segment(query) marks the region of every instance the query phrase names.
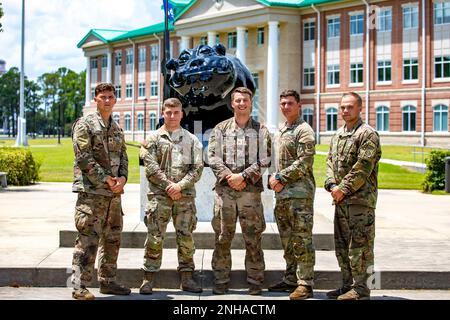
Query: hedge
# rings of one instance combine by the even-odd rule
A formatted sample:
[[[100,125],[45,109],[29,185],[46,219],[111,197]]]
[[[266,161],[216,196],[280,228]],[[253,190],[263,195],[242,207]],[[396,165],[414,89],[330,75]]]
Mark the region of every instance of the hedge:
[[[0,172],[7,172],[7,180],[8,184],[22,186],[31,184],[39,181],[39,173],[40,163],[34,160],[33,156],[30,150],[20,148],[4,147],[0,147]]]
[[[425,162],[427,166],[427,170],[424,182],[423,181],[422,187],[424,192],[431,192],[434,190],[443,190],[445,187],[445,158],[450,156],[450,151],[439,150],[435,150],[430,153]]]

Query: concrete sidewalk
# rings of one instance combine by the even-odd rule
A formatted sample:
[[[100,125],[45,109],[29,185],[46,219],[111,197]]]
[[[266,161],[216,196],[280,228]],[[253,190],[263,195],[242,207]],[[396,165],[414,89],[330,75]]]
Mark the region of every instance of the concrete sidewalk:
[[[417,191],[380,190],[378,206],[376,213],[375,270],[380,272],[382,279],[382,288],[415,288],[450,289],[450,197],[423,194]],[[14,274],[21,279],[29,277],[30,281],[46,274],[48,278],[58,284],[50,286],[63,286],[68,276],[67,269],[70,271],[72,247],[61,248],[59,244],[59,234],[61,230],[74,230],[73,216],[76,194],[71,193],[71,183],[41,183],[33,186],[23,187],[10,187],[0,192],[0,269],[6,274]],[[145,228],[139,214],[139,184],[126,185],[126,192],[123,197],[124,217],[124,231],[133,232],[145,232]],[[333,208],[330,195],[321,189],[316,190],[314,234],[333,234]],[[317,251],[317,261],[316,266],[319,288],[328,288],[339,280],[339,271],[333,251]],[[118,263],[130,282],[135,285],[141,276],[140,268],[142,261],[143,249],[138,247],[122,248]],[[265,250],[267,277],[268,282],[277,278],[285,266],[281,250]],[[210,263],[212,249],[204,248],[196,250],[195,260],[204,284],[210,285],[211,270]],[[163,267],[172,278],[176,272],[176,254],[174,249],[166,249],[163,258]],[[237,270],[237,277],[245,279],[243,272],[243,250],[234,250],[233,270]],[[199,223],[196,232],[213,232],[209,222]],[[276,225],[272,223],[267,225],[266,236],[277,232]],[[175,281],[165,288],[177,287]],[[169,224],[169,231],[173,231],[173,227]],[[42,282],[41,286],[49,286]]]

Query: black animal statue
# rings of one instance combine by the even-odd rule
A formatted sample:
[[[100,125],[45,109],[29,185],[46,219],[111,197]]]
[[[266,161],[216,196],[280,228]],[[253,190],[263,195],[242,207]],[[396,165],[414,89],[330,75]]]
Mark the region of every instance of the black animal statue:
[[[187,49],[182,51],[176,60],[172,59],[168,61],[166,65],[167,69],[173,71],[168,81],[168,85],[174,90],[172,96],[179,98],[183,105],[184,118],[181,125],[192,133],[201,133],[199,132],[194,132],[194,122],[201,121],[201,127],[202,133],[213,127],[218,123],[233,116],[233,112],[230,103],[232,89],[243,86],[249,88],[254,94],[256,89],[254,80],[248,68],[237,58],[230,55],[226,55],[226,49],[222,44],[218,44],[212,47],[205,45],[200,45],[193,49]],[[201,128],[197,125],[196,131]]]

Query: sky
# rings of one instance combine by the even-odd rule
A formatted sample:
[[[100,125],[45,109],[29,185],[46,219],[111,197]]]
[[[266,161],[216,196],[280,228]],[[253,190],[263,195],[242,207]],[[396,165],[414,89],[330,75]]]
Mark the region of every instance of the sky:
[[[60,67],[66,67],[77,72],[84,70],[86,66],[86,60],[81,49],[77,48],[78,43],[92,28],[103,29],[132,30],[164,21],[161,8],[162,0],[25,0],[25,75],[30,79],[35,80],[44,73],[56,71]],[[1,18],[4,32],[0,32],[0,60],[6,60],[6,70],[15,66],[20,69],[21,43],[21,22],[22,0],[0,0],[5,15]]]

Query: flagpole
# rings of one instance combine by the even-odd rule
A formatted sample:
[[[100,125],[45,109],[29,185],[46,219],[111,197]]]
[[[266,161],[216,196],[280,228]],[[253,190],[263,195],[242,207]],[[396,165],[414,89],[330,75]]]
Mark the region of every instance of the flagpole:
[[[21,61],[20,84],[20,101],[19,99],[20,107],[19,116],[17,119],[17,134],[15,146],[19,147],[20,146],[28,146],[27,138],[26,133],[26,119],[24,115],[24,76],[25,72],[24,65],[24,49],[25,43],[24,39],[25,29],[25,0],[22,0],[22,23],[21,28],[22,26],[21,33]]]
[[[167,62],[170,58],[170,36],[169,32],[168,11],[168,0],[163,0],[164,6],[164,46],[163,59],[161,69],[163,72],[164,81],[163,92],[163,96],[165,101],[169,97],[170,93],[170,89],[168,85],[168,81],[167,77],[168,77],[166,65]]]

